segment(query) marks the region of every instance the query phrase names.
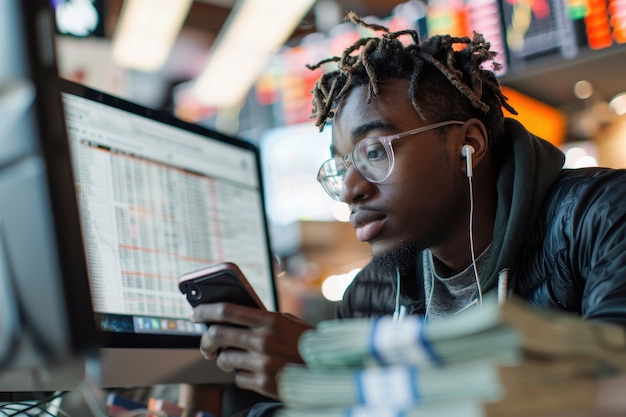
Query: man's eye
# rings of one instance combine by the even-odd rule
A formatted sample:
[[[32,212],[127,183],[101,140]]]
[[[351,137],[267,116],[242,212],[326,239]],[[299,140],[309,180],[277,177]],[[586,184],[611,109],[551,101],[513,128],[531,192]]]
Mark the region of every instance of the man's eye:
[[[369,146],[365,149],[365,153],[366,159],[370,161],[374,161],[382,159],[386,157],[386,152],[383,146],[379,144],[374,144]]]

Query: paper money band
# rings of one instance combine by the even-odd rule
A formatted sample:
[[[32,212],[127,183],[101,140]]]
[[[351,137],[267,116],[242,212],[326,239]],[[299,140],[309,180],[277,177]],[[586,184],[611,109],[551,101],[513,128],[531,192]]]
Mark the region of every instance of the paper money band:
[[[370,340],[370,346],[371,354],[380,365],[385,366],[395,364],[408,364],[420,366],[439,366],[444,363],[434,350],[431,344],[424,335],[424,322],[421,316],[406,317],[402,322],[394,322],[391,317],[385,316],[374,319]]]

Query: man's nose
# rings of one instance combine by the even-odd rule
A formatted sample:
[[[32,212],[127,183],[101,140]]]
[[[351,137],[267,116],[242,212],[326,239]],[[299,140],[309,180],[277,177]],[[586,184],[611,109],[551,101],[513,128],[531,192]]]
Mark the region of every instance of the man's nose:
[[[346,171],[342,187],[340,193],[340,200],[348,204],[352,204],[366,199],[370,197],[372,193],[372,190],[375,185],[367,180],[356,168],[354,165],[349,165]]]

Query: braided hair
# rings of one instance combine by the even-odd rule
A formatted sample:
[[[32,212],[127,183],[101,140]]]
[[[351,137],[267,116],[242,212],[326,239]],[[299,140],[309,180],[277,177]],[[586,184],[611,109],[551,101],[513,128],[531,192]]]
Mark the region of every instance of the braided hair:
[[[493,60],[496,54],[482,35],[474,32],[473,37],[453,37],[449,35],[435,35],[421,42],[415,29],[392,32],[382,25],[366,23],[352,11],[346,18],[354,23],[377,32],[383,32],[381,37],[363,37],[344,50],[343,55],[327,58],[307,68],[314,70],[329,62],[337,62],[337,69],[323,74],[312,89],[313,105],[312,116],[320,130],[334,115],[334,109],[352,87],[368,84],[368,103],[379,91],[379,82],[384,79],[403,78],[409,81],[408,97],[420,118],[425,121],[434,122],[451,119],[464,120],[475,117],[481,120],[488,131],[490,147],[494,156],[498,151],[500,140],[504,133],[504,118],[502,107],[514,115],[518,113],[507,103],[494,72],[502,66]],[[410,36],[413,42],[406,46],[398,39],[402,36]],[[484,69],[485,63],[490,63],[492,70]]]

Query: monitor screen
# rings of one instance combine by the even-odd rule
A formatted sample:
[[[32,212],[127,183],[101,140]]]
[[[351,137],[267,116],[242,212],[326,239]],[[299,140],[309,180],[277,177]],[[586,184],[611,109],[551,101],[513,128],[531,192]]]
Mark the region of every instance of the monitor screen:
[[[101,355],[98,377],[102,385],[149,385],[173,382],[212,382],[225,378],[217,371],[207,372],[205,364],[187,363],[149,378],[137,375],[141,360],[149,357],[151,368],[182,358],[183,352],[174,353],[171,349],[185,349],[192,359],[203,361],[199,351],[199,338],[206,326],[188,321],[192,309],[178,288],[178,279],[181,275],[215,263],[230,261],[238,265],[269,310],[277,310],[277,304],[264,202],[258,149],[251,143],[194,125],[78,84],[63,80],[63,99],[73,167],[76,181],[75,188],[80,210],[96,325],[103,337],[105,348]],[[112,375],[129,367],[133,376],[124,377]],[[200,366],[195,377],[182,370]],[[111,352],[124,353],[124,357],[113,359],[106,355]],[[161,361],[152,355],[165,355]]]

